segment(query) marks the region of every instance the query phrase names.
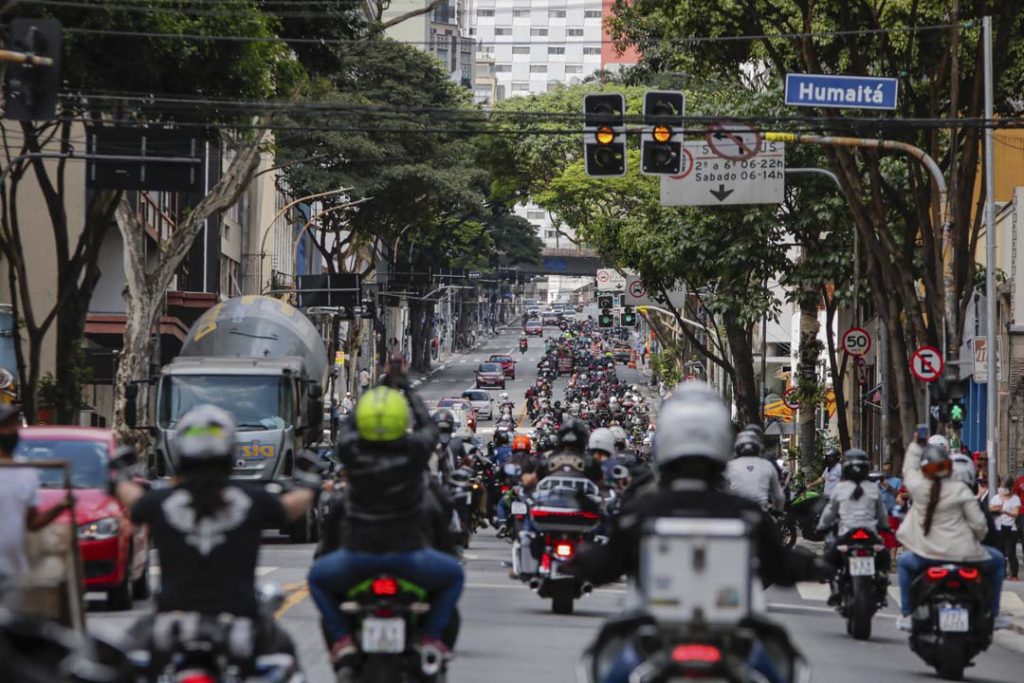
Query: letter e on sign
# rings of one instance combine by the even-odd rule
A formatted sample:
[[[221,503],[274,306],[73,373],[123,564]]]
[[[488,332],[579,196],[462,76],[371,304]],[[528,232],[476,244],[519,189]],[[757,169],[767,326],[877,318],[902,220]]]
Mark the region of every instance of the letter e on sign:
[[[852,356],[865,356],[870,350],[872,343],[870,334],[862,328],[854,327],[845,332],[842,339],[842,347],[845,352]]]

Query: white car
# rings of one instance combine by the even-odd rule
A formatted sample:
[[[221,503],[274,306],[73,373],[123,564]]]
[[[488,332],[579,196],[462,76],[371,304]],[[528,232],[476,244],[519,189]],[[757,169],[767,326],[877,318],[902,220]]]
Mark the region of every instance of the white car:
[[[490,393],[484,390],[470,389],[462,392],[462,397],[470,401],[472,405],[476,410],[479,419],[484,420],[492,420],[494,417],[494,401],[491,397]]]

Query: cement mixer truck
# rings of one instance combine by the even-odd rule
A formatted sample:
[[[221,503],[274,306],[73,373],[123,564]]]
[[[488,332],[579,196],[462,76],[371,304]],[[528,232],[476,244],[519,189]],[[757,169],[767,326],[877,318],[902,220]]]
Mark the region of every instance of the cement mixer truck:
[[[150,430],[154,440],[154,464],[158,477],[174,473],[177,461],[172,436],[178,421],[188,410],[204,403],[222,407],[234,416],[239,434],[233,479],[266,482],[291,479],[296,451],[322,438],[322,385],[327,367],[327,355],[319,330],[297,309],[284,301],[262,296],[244,296],[219,303],[204,313],[190,329],[179,355],[163,367],[156,381],[154,419]],[[283,530],[295,543],[313,540],[315,521],[309,518]],[[133,427],[135,393],[131,387],[126,422]]]

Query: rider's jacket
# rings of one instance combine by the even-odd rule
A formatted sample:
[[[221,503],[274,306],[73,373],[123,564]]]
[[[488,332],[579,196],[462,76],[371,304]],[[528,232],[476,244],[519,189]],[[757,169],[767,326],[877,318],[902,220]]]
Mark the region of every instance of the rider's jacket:
[[[777,471],[770,461],[758,456],[745,456],[736,458],[727,463],[726,478],[729,483],[729,490],[734,494],[748,499],[758,504],[763,509],[767,509],[770,503],[776,510],[782,510],[785,504],[784,494],[779,480]]]
[[[853,529],[866,528],[875,530],[888,529],[888,515],[880,496],[880,491],[873,482],[860,482],[861,494],[859,498],[854,496],[858,486],[857,482],[847,480],[839,483],[834,490],[831,498],[818,523],[818,530],[827,530],[838,524],[838,532],[841,537]]]

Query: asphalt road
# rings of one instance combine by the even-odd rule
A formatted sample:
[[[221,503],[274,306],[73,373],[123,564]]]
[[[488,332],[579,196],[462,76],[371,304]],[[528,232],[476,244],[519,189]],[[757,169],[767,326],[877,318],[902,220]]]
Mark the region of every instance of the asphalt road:
[[[551,615],[550,604],[507,576],[510,546],[487,530],[475,536],[466,556],[467,583],[460,607],[463,625],[450,678],[454,683],[562,683],[574,680],[574,663],[604,619],[620,610],[623,586],[603,587],[579,602],[574,616]],[[891,607],[876,615],[872,641],[861,643],[847,637],[843,620],[825,605],[826,587],[810,583],[793,589],[771,589],[768,594],[771,615],[784,624],[811,664],[812,680],[833,683],[864,683],[868,681],[915,681],[933,677],[933,672],[909,651],[905,635],[895,629],[896,610]],[[279,620],[295,639],[308,676],[315,683],[333,682],[319,630],[319,619],[303,584],[314,549],[309,545],[289,545],[282,539],[268,540],[261,554],[259,578],[283,586],[288,599],[278,614]],[[444,396],[457,395],[472,385],[472,369],[491,353],[512,351],[519,334],[510,331],[484,343],[476,352],[452,360],[447,367],[426,379],[418,388],[429,406]],[[969,681],[1016,683],[1024,679],[1024,636],[1001,632],[992,648],[977,659],[977,666],[968,671]],[[106,612],[101,601],[91,605],[90,628],[124,630],[149,607],[141,602],[130,612]],[[531,337],[530,348],[508,393],[519,405],[527,384],[533,380],[542,343]],[[640,382],[638,372],[622,369],[623,380]]]

